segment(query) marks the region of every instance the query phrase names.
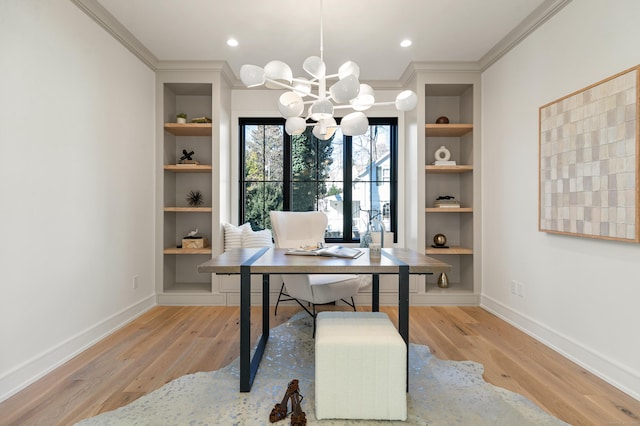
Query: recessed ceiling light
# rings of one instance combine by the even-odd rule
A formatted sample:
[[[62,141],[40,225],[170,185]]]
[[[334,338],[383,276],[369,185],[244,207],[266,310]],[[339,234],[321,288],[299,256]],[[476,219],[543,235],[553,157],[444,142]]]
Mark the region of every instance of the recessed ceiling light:
[[[408,39],[405,39],[400,42],[401,47],[408,47],[412,45],[412,41]]]
[[[239,44],[237,40],[233,38],[229,38],[227,41],[227,45],[233,47],[235,47],[239,45]]]

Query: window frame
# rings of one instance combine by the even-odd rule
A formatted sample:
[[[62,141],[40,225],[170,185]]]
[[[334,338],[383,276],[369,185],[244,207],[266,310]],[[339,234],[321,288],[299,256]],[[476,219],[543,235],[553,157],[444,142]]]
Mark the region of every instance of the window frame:
[[[292,138],[284,130],[285,118],[263,117],[240,117],[238,121],[239,125],[239,175],[238,185],[239,189],[238,208],[239,223],[244,222],[245,208],[246,184],[250,181],[245,180],[245,134],[246,126],[253,125],[275,125],[282,126],[283,132],[283,146],[282,201],[283,211],[290,211],[292,205],[291,200],[291,190],[293,181],[291,164],[292,148]],[[398,117],[368,117],[369,125],[390,126],[390,163],[389,179],[382,179],[384,183],[389,182],[390,188],[390,207],[389,211],[391,218],[389,231],[394,232],[394,242],[397,242],[398,214],[398,148]],[[360,243],[360,238],[353,238],[353,182],[352,167],[345,166],[343,172],[343,196],[345,201],[343,205],[343,238],[325,237],[326,241],[332,243]],[[343,136],[343,165],[352,164],[353,145],[351,136]],[[371,186],[379,185],[381,180],[377,177],[376,181],[371,181]],[[384,216],[381,210],[380,217]]]

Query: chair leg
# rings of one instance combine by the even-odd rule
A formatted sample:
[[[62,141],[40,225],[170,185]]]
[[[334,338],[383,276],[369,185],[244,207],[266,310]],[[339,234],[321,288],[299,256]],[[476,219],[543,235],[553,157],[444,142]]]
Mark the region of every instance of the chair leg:
[[[279,303],[281,300],[285,286],[284,282],[283,282],[279,293],[275,308],[274,312],[274,316],[277,316],[277,311]]]
[[[348,301],[344,299],[341,299],[344,303],[351,307],[352,307],[353,311],[357,311],[356,308],[355,302],[352,296],[351,298],[351,302]]]
[[[312,338],[316,339],[315,338],[316,326],[316,321],[317,313],[315,308],[315,304],[312,304],[312,308],[313,312],[312,316],[313,320],[313,329]]]

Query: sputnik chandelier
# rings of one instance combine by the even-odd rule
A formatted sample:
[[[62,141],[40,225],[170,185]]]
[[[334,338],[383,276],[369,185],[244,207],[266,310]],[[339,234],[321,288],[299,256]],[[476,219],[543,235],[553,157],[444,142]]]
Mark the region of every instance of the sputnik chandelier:
[[[354,62],[348,61],[339,67],[337,74],[326,75],[326,66],[323,60],[323,6],[321,0],[320,23],[320,56],[310,56],[303,62],[303,70],[310,75],[310,79],[300,77],[294,78],[291,68],[282,61],[274,60],[266,64],[264,68],[254,65],[244,64],[240,70],[240,79],[247,88],[262,86],[273,89],[289,89],[279,97],[278,106],[280,112],[286,120],[285,129],[288,134],[297,136],[305,132],[307,126],[313,126],[312,132],[315,137],[322,140],[330,139],[338,127],[342,128],[342,133],[347,136],[363,135],[367,132],[369,124],[367,117],[363,112],[374,106],[387,105],[395,105],[396,109],[402,111],[413,110],[417,104],[417,96],[413,91],[407,90],[398,94],[394,102],[375,102],[374,92],[371,86],[359,82],[359,66]],[[355,110],[342,118],[339,127],[334,117],[334,110],[349,109]],[[327,81],[338,79],[327,91]],[[307,117],[302,117],[306,105],[309,105]],[[312,93],[312,87],[317,89],[317,94]],[[315,122],[307,124],[308,119]],[[305,97],[312,98],[306,102]]]

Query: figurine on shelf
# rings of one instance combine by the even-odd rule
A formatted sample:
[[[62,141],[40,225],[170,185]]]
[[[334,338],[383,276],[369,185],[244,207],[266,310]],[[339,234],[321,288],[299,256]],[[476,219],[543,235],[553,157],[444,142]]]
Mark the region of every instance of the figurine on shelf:
[[[447,239],[445,235],[440,233],[439,233],[435,235],[433,239],[434,243],[431,247],[438,248],[450,248],[445,244],[447,243]]]
[[[183,155],[184,156],[180,157],[179,165],[197,165],[200,163],[196,160],[193,160],[192,156],[194,155],[194,151],[193,150],[188,152],[185,148],[182,151]]]
[[[449,124],[450,121],[449,121],[448,117],[444,116],[441,116],[437,118],[435,123],[438,124]]]
[[[204,204],[203,196],[201,192],[199,191],[195,191],[191,190],[188,194],[186,198],[189,206],[192,207],[198,207]]]
[[[435,159],[434,165],[439,166],[456,166],[456,160],[450,160],[451,156],[451,152],[444,146],[440,146],[440,148],[436,150],[434,155]]]

